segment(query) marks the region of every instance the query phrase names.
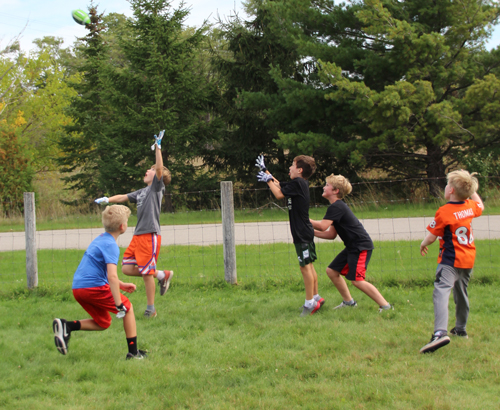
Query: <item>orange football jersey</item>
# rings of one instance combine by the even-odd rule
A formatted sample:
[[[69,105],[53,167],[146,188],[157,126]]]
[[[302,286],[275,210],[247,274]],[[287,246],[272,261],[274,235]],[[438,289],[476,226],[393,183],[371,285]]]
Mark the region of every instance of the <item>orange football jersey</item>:
[[[439,237],[440,249],[438,259],[438,263],[460,268],[467,269],[473,268],[475,259],[475,245],[471,226],[473,218],[480,216],[484,208],[473,200],[468,200],[457,202],[449,202],[438,209],[434,219],[426,229],[431,233]]]

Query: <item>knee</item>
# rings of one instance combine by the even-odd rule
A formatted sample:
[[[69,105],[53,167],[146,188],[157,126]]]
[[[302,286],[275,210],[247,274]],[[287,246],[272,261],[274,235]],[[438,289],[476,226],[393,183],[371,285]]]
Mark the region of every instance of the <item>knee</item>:
[[[351,284],[357,288],[361,288],[363,285],[364,281],[358,281],[354,280],[350,282],[353,283]]]
[[[330,268],[327,268],[326,270],[327,276],[331,279],[335,279],[340,277],[340,273]]]

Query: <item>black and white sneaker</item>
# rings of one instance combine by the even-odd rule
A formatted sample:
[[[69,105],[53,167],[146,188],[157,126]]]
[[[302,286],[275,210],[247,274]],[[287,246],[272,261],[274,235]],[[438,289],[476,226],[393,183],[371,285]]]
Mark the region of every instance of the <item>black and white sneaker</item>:
[[[468,335],[466,331],[464,330],[459,330],[455,328],[454,328],[450,330],[450,334],[454,336],[456,336],[468,339]]]
[[[128,354],[127,352],[126,360],[135,359],[142,359],[147,358],[147,352],[139,349],[135,355],[129,352]]]
[[[450,343],[450,339],[447,335],[433,334],[431,338],[430,342],[420,349],[420,353],[431,353],[444,346]]]
[[[53,322],[53,327],[55,344],[58,350],[61,354],[66,355],[68,351],[68,344],[71,336],[71,332],[67,329],[67,321],[64,319],[55,318]]]

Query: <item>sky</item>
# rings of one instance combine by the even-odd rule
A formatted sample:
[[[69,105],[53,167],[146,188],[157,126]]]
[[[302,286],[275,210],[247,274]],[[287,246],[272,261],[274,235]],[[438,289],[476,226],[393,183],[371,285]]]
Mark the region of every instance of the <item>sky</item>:
[[[81,9],[87,12],[91,0],[0,0],[0,49],[2,49],[24,29],[20,41],[22,49],[27,51],[33,48],[32,40],[46,36],[63,37],[65,47],[71,46],[76,38],[85,36],[87,32],[85,28],[73,21],[71,14],[72,10]],[[242,5],[240,0],[185,0],[185,6],[190,8],[191,12],[186,21],[186,25],[199,27],[206,18],[210,22],[214,22],[218,15],[224,19],[234,14],[235,9],[241,17],[245,16]],[[126,0],[94,0],[94,4],[101,13],[107,14],[114,12],[132,16],[130,3]],[[172,4],[175,8],[180,4],[180,0],[172,0]]]
[[[77,9],[88,10],[89,0],[0,0],[0,50],[4,47],[24,29],[20,41],[22,49],[26,51],[34,48],[32,41],[37,38],[48,36],[63,37],[65,47],[71,46],[76,38],[85,36],[87,32],[84,27],[74,22],[71,16],[71,11]],[[190,8],[191,12],[187,19],[186,24],[190,26],[200,26],[206,18],[210,22],[214,22],[218,15],[223,19],[227,18],[236,12],[242,17],[246,17],[240,0],[185,0],[185,5]],[[132,14],[130,5],[127,0],[93,0],[100,12],[108,13],[115,12],[131,16]],[[491,49],[500,45],[500,26],[497,26],[491,39],[486,48]],[[177,6],[181,0],[172,0],[172,5]]]

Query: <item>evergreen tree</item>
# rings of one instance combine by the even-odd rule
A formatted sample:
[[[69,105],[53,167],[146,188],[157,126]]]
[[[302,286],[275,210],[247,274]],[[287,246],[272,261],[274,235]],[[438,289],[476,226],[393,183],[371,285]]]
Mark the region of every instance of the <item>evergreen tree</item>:
[[[500,140],[499,125],[494,113],[499,100],[496,90],[498,66],[500,62],[498,50],[487,52],[483,46],[499,13],[495,4],[478,0],[453,1],[449,0],[419,0],[408,2],[370,0],[335,5],[331,0],[276,0],[263,3],[258,6],[271,14],[274,32],[285,32],[295,41],[301,61],[310,61],[314,67],[302,81],[286,76],[276,67],[272,73],[279,88],[279,96],[250,93],[242,94],[249,105],[261,108],[267,106],[266,113],[281,130],[279,146],[298,152],[308,151],[314,155],[325,153],[330,159],[331,171],[344,172],[342,164],[352,171],[379,168],[392,176],[433,178],[430,184],[431,193],[441,194],[443,177],[449,168],[457,165],[464,150],[471,152],[498,144]],[[293,119],[284,117],[283,113],[293,114]]]
[[[213,145],[214,124],[209,115],[215,88],[206,78],[197,58],[198,49],[203,42],[205,29],[185,30],[183,25],[189,11],[181,5],[178,9],[171,8],[169,2],[164,0],[131,0],[134,17],[127,22],[128,37],[118,39],[126,66],[108,65],[103,86],[110,109],[110,120],[102,129],[99,143],[102,151],[106,153],[106,161],[100,162],[99,177],[99,186],[107,188],[102,192],[124,192],[141,187],[145,169],[155,160],[149,146],[154,142],[153,135],[165,128],[165,133],[162,144],[162,152],[165,164],[172,173],[172,182],[174,189],[188,190],[193,189],[206,189],[203,164],[198,164],[196,160],[202,157],[208,148]]]
[[[216,170],[225,173],[227,177],[240,181],[255,183],[255,161],[258,155],[262,154],[266,155],[266,163],[273,174],[280,179],[286,178],[288,170],[283,149],[273,141],[278,138],[279,126],[270,121],[266,112],[267,105],[255,101],[258,95],[270,99],[278,97],[278,86],[270,74],[270,69],[274,66],[279,66],[283,75],[301,80],[301,70],[305,69],[299,62],[299,57],[294,43],[280,33],[270,29],[270,16],[267,10],[249,6],[247,10],[252,17],[247,21],[243,21],[236,15],[227,22],[220,21],[214,33],[215,40],[212,46],[212,64],[217,75],[220,97],[217,101],[216,110],[224,125],[218,140],[207,160]],[[254,103],[250,107],[244,97],[245,93],[252,93]]]
[[[104,70],[108,48],[102,36],[105,27],[102,21],[102,15],[97,14],[97,9],[91,4],[89,11],[91,22],[87,26],[89,32],[85,37],[80,39],[76,49],[77,57],[77,63],[76,70],[81,73],[81,81],[70,83],[77,93],[68,110],[68,114],[74,119],[74,123],[67,125],[65,134],[61,136],[59,143],[62,153],[58,161],[61,171],[72,174],[63,178],[71,188],[82,190],[88,195],[94,197],[103,191],[98,178],[101,162],[107,158],[107,153],[101,149],[100,142],[103,126],[110,121],[103,94],[103,89],[101,77]]]

